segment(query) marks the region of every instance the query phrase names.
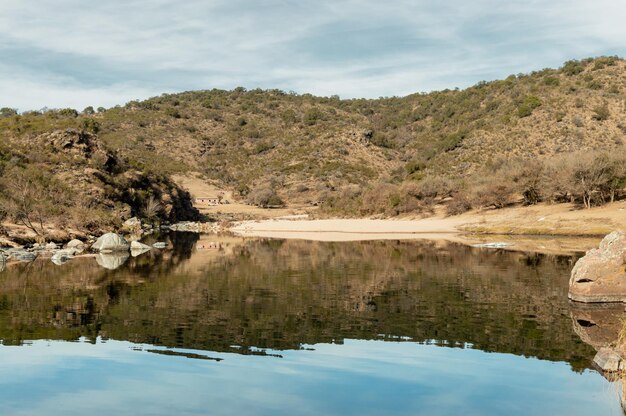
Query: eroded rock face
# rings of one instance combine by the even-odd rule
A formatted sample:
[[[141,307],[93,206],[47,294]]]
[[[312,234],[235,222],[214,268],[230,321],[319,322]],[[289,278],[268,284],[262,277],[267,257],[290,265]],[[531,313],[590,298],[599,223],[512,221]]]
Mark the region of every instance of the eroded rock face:
[[[615,231],[604,238],[600,244],[599,249],[592,249],[574,265],[570,279],[569,298],[575,301],[584,302],[626,302],[626,231]]]

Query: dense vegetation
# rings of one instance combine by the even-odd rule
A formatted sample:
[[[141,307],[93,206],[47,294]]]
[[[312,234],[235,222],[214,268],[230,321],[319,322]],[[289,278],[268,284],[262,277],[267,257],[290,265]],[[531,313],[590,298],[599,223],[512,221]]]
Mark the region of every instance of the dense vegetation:
[[[588,207],[625,196],[626,61],[613,56],[566,62],[563,67],[510,76],[504,80],[483,82],[464,90],[450,90],[376,99],[348,99],[293,94],[277,90],[209,90],[161,96],[108,109],[56,110],[18,114],[10,109],[0,109],[0,137],[21,141],[54,130],[73,128],[97,134],[104,144],[126,160],[129,169],[160,176],[193,171],[247,198],[252,203],[320,203],[325,212],[335,215],[397,214],[430,210],[433,203],[446,203],[451,214],[479,206],[500,207],[514,202],[573,201]]]

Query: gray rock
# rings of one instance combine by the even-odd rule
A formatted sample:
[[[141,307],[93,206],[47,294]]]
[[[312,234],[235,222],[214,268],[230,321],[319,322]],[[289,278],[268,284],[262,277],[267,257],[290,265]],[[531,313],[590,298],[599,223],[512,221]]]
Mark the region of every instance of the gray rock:
[[[167,247],[167,243],[163,242],[157,242],[153,244],[154,249],[155,248],[162,249]]]
[[[101,252],[112,252],[129,251],[129,243],[125,240],[123,236],[113,233],[107,233],[97,239],[92,248]]]
[[[73,250],[62,250],[57,252],[51,257],[51,261],[56,265],[60,265],[64,264],[72,258],[73,258],[74,252]]]
[[[74,248],[78,249],[83,248],[83,250],[86,246],[86,244],[80,240],[76,239],[74,239],[72,240],[66,244],[66,248]]]
[[[145,249],[134,248],[132,249],[131,250],[131,256],[134,258],[151,251],[151,248]]]
[[[47,244],[46,243],[45,248],[47,250],[53,250],[57,249],[57,244],[53,242],[51,242]]]
[[[609,372],[614,372],[618,371],[620,367],[621,357],[613,350],[609,348],[601,348],[595,356],[593,360],[596,365],[604,371]]]
[[[133,250],[150,250],[151,248],[151,247],[138,241],[132,241],[130,244],[130,249]]]
[[[113,253],[107,254],[101,253],[96,256],[96,261],[100,266],[109,270],[114,270],[122,266],[129,258],[129,254],[121,252]]]
[[[13,258],[18,261],[23,262],[30,262],[34,261],[37,257],[37,255],[33,253],[22,251],[21,252],[17,252],[13,254]]]
[[[122,227],[124,230],[133,231],[140,229],[141,229],[142,224],[140,220],[136,217],[132,217],[124,222]]]

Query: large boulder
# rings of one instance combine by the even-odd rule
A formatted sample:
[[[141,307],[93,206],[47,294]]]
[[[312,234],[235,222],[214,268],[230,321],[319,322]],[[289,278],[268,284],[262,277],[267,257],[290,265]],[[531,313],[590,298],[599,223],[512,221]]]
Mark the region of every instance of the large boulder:
[[[575,301],[584,302],[626,302],[626,231],[615,231],[604,238],[600,244],[599,248],[588,251],[585,256],[578,260],[572,271],[569,286],[569,298]]]
[[[113,233],[107,233],[98,238],[94,244],[93,244],[92,248],[101,252],[114,252],[129,251],[129,244],[123,236]]]

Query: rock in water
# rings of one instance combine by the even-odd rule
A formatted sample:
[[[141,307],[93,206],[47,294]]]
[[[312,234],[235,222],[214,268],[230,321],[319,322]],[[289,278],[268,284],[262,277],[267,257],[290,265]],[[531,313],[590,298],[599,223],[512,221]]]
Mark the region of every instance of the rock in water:
[[[63,251],[64,250],[56,252],[51,258],[51,261],[56,265],[60,265],[64,264],[72,258],[73,256],[74,251],[73,250]]]
[[[85,247],[86,249],[86,244],[80,240],[76,239],[74,239],[67,243],[66,248],[71,249],[75,249],[80,252],[84,251]]]
[[[132,250],[150,250],[151,248],[151,247],[147,245],[137,241],[132,241],[130,244],[131,251]]]
[[[599,249],[593,249],[587,252],[585,256],[578,260],[572,271],[569,286],[569,298],[575,301],[584,302],[626,302],[626,231],[615,231],[604,238],[600,244]]]
[[[114,270],[120,267],[128,260],[129,256],[128,253],[118,252],[116,253],[109,253],[107,254],[101,253],[96,257],[96,261],[100,266],[109,270]]]
[[[21,262],[30,262],[34,261],[37,257],[38,256],[30,252],[25,252],[21,251],[23,252],[17,252],[13,254],[13,258]]]
[[[123,236],[113,233],[107,233],[98,238],[94,244],[93,244],[92,248],[101,252],[106,251],[114,252],[127,251],[129,250],[129,243],[125,240]]]

